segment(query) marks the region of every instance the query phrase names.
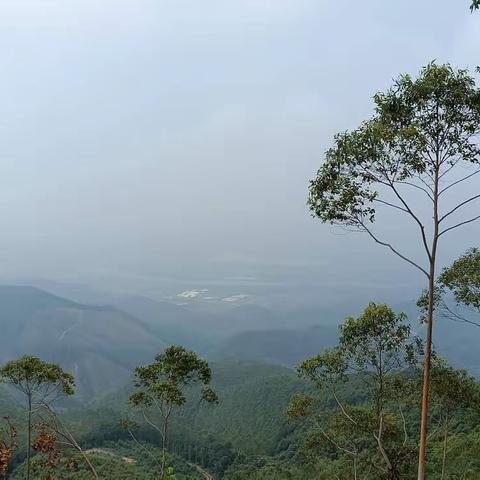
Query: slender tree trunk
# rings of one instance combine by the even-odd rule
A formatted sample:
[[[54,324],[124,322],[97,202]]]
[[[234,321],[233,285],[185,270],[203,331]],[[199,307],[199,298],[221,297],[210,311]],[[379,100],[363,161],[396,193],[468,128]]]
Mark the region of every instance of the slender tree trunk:
[[[435,305],[435,285],[436,263],[437,249],[439,233],[439,214],[438,210],[439,188],[439,161],[437,152],[437,168],[435,172],[433,197],[434,201],[433,224],[433,239],[429,262],[428,306],[427,315],[427,329],[424,364],[423,380],[421,421],[419,447],[418,476],[418,480],[425,480],[426,451],[426,447],[428,427],[429,399],[430,376],[432,348],[432,339],[433,321]]]
[[[32,407],[32,399],[30,394],[29,393],[28,397],[27,430],[27,456],[26,461],[27,463],[26,480],[30,480],[30,466],[31,458],[30,460],[31,454],[31,429]]]
[[[88,457],[88,455],[80,448],[79,450],[84,460],[91,472],[94,478],[97,480],[99,479],[98,475],[96,471],[96,470]]]
[[[441,480],[444,480],[446,461],[447,450],[448,436],[448,413],[445,422],[444,432],[443,453],[442,463]]]
[[[427,438],[428,424],[429,394],[431,359],[432,332],[433,328],[434,279],[435,267],[434,263],[432,261],[430,268],[429,291],[429,301],[427,319],[427,331],[424,362],[423,383],[422,400],[421,423],[419,449],[418,480],[424,480],[425,476],[426,442]]]
[[[162,452],[161,471],[161,478],[163,479],[165,475],[166,457],[167,436],[167,421],[166,419],[163,425],[162,448]]]

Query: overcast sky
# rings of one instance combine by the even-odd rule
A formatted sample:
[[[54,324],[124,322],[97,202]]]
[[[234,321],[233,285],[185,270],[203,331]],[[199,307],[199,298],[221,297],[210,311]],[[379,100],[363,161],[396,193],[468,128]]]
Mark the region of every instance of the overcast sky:
[[[0,268],[4,275],[35,275],[71,278],[106,271],[135,274],[153,274],[198,268],[208,271],[209,265],[334,265],[340,262],[343,270],[359,261],[366,272],[369,263],[391,267],[393,271],[414,273],[358,235],[341,235],[311,219],[306,208],[307,186],[335,132],[355,126],[371,114],[373,92],[387,88],[400,72],[415,73],[432,59],[472,69],[480,62],[480,14],[470,15],[467,0],[348,1],[322,0],[4,0],[0,1],[0,227]],[[474,244],[480,228],[471,227],[445,245],[445,259]],[[391,231],[408,251],[416,248],[408,235],[402,235],[391,220]]]

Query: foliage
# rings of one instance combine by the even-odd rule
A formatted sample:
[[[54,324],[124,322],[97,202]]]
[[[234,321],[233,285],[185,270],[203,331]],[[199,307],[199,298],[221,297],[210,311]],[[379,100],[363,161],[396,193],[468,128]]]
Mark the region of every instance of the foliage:
[[[371,436],[375,419],[373,404],[373,379],[347,368],[344,380],[335,385],[335,393],[349,415],[362,425],[357,431],[340,410],[330,387],[319,389],[316,383],[311,387],[288,369],[256,363],[227,362],[212,365],[212,386],[223,400],[214,410],[196,401],[201,392],[193,386],[185,391],[186,401],[182,408],[182,414],[174,417],[167,455],[167,465],[174,469],[175,480],[200,480],[204,478],[190,465],[199,464],[217,480],[301,480],[338,478],[352,480],[352,456],[340,452],[320,433],[319,427],[328,427],[327,433],[336,433],[331,438],[345,446],[354,437],[365,442],[363,451],[358,456],[359,479],[372,480],[383,478],[376,470],[361,470],[372,456],[381,464],[381,458],[376,456],[377,444]],[[148,480],[158,478],[158,459],[162,455],[155,430],[142,423],[136,431],[140,445],[128,439],[128,432],[118,426],[128,392],[121,392],[111,397],[105,397],[94,406],[61,412],[58,419],[75,437],[102,479],[127,479]],[[476,397],[470,389],[477,384],[472,378],[442,363],[449,372],[447,378],[436,369],[442,365],[436,358],[432,372],[432,429],[429,441],[429,476],[441,479],[444,445],[444,426],[442,414],[449,408],[448,434],[445,479],[474,478],[480,467],[478,456],[480,441],[477,410],[474,403],[467,404],[463,399]],[[392,394],[385,406],[385,422],[384,443],[391,456],[391,448],[403,443],[403,420],[398,407],[402,407],[410,445],[417,431],[418,401],[420,380],[414,371],[407,370],[398,378],[395,371],[386,383]],[[92,473],[79,451],[65,448],[57,442],[61,454],[52,476],[77,480],[92,479]],[[287,423],[282,416],[290,397],[298,398],[296,422]],[[40,470],[32,472],[32,479],[40,480],[47,471],[44,464],[46,454],[37,454],[33,463]],[[457,385],[451,378],[458,378],[457,399],[444,397],[450,384]],[[24,477],[24,464],[14,470],[14,480]],[[407,357],[401,348],[395,357],[404,362]],[[395,315],[400,325],[407,325],[400,315]],[[416,339],[411,337],[406,344],[414,346]],[[414,470],[413,460],[405,469]],[[123,458],[132,459],[134,463],[127,463]],[[154,459],[146,452],[145,447],[153,454]],[[48,421],[50,433],[52,423]],[[350,366],[356,365],[349,359]]]
[[[444,269],[438,279],[438,283],[441,288],[450,290],[452,292],[457,305],[461,304],[476,309],[480,314],[480,250],[476,248],[472,248],[459,258],[454,261],[452,265]]]
[[[92,462],[98,471],[100,478],[114,480],[158,480],[158,475],[155,470],[155,465],[147,455],[137,446],[131,442],[107,442],[101,448],[93,449],[87,452]],[[52,477],[56,479],[85,480],[93,478],[91,472],[82,460],[81,455],[75,455],[71,457],[60,458],[57,463],[55,471]],[[169,462],[172,466],[169,473],[169,480],[203,480],[195,469],[178,457],[169,455]],[[42,461],[39,457],[37,464],[39,468],[33,474],[33,480],[44,480],[46,471],[41,465]],[[23,478],[24,467],[20,466],[13,474],[14,480]],[[148,445],[155,452],[155,446]]]
[[[187,402],[186,394],[187,388],[199,384],[203,386],[200,395],[201,400],[211,404],[218,403],[218,397],[210,386],[211,378],[211,370],[207,362],[199,358],[196,353],[188,350],[181,346],[170,346],[162,353],[157,355],[153,363],[137,367],[135,371],[135,384],[136,390],[130,397],[130,401],[133,406],[141,411],[144,420],[160,434],[162,439],[162,456],[159,465],[161,478],[166,478],[166,453],[168,438],[168,426],[174,409],[182,406]],[[134,425],[126,420],[124,424],[130,434],[134,438],[133,429]],[[159,416],[158,424],[151,415]]]
[[[4,366],[0,368],[0,381],[11,385],[29,398],[31,395],[32,402],[39,403],[49,403],[63,395],[73,395],[75,384],[74,379],[72,375],[63,371],[57,364],[45,362],[34,356],[24,356],[19,359],[7,362]]]
[[[480,193],[464,197],[452,206],[451,192],[480,173],[480,145],[477,138],[480,131],[480,90],[476,87],[474,78],[465,70],[455,70],[449,65],[438,65],[433,62],[424,68],[416,80],[408,75],[402,75],[388,91],[374,95],[375,114],[353,131],[338,134],[335,138],[334,146],[327,151],[325,161],[310,184],[309,204],[312,214],[324,222],[365,232],[378,244],[385,247],[424,274],[428,280],[427,308],[425,317],[427,326],[419,451],[418,480],[425,479],[425,456],[427,437],[429,401],[429,384],[432,346],[433,317],[435,306],[435,276],[439,239],[445,234],[480,219],[479,211],[457,218],[480,197]],[[407,216],[418,229],[420,242],[425,253],[424,264],[400,252],[398,247],[380,237],[372,228],[379,207],[385,207]],[[419,212],[417,193],[426,201],[434,224],[430,230]]]
[[[449,266],[443,269],[436,282],[434,292],[434,304],[437,314],[453,320],[469,323],[478,326],[480,325],[475,319],[470,319],[469,311],[476,313],[480,313],[480,251],[476,248],[472,248],[456,260]],[[428,304],[428,292],[424,290],[418,300],[416,305],[420,308],[421,314],[421,319],[425,320]],[[453,296],[453,302],[450,300]],[[455,302],[455,306],[451,305]]]
[[[27,443],[26,447],[27,457],[27,469],[26,476],[27,480],[30,478],[30,469],[31,465],[30,460],[31,450],[32,414],[35,409],[43,405],[48,405],[63,396],[68,396],[73,395],[75,386],[74,377],[70,374],[63,371],[60,366],[54,363],[45,362],[37,357],[26,355],[17,360],[10,361],[0,368],[0,382],[7,383],[20,392],[26,397],[27,405]]]
[[[390,90],[375,95],[376,114],[357,129],[336,135],[334,147],[327,151],[325,161],[319,170],[316,178],[311,181],[309,203],[313,215],[328,223],[347,225],[368,230],[367,225],[375,220],[378,202],[385,194],[385,186],[401,201],[396,194],[403,184],[418,180],[429,185],[438,167],[432,151],[441,139],[443,169],[461,165],[478,164],[480,149],[474,138],[480,129],[480,95],[473,78],[464,70],[454,70],[448,65],[437,65],[433,63],[423,69],[419,77],[414,80],[408,75],[401,76]],[[408,210],[402,202],[399,207]]]
[[[467,371],[453,368],[443,359],[435,358],[432,366],[431,391],[434,409],[434,419],[438,426],[433,433],[441,438],[443,446],[441,450],[441,462],[435,462],[436,470],[439,471],[442,479],[452,470],[448,460],[451,458],[449,453],[452,433],[458,434],[462,429],[462,424],[477,423],[480,410],[480,387],[476,380],[469,375]]]
[[[163,403],[166,407],[181,406],[186,402],[185,387],[197,383],[203,384],[202,399],[214,404],[218,400],[209,386],[211,379],[211,370],[206,361],[199,359],[195,353],[180,346],[167,347],[164,352],[156,356],[153,363],[137,367],[135,371],[135,384],[137,391],[129,398],[134,406],[151,406],[157,401]]]
[[[420,341],[413,336],[404,314],[396,314],[386,305],[370,303],[361,316],[357,318],[348,317],[341,327],[339,346],[325,351],[301,363],[298,369],[299,375],[307,379],[320,390],[331,392],[337,407],[330,413],[316,407],[317,399],[310,395],[295,395],[286,412],[292,418],[313,420],[313,430],[307,441],[309,447],[343,459],[336,473],[340,477],[357,477],[358,472],[370,469],[372,478],[396,479],[411,472],[411,460],[416,448],[409,439],[403,409],[408,401],[406,386],[410,383],[407,372],[415,368],[421,349]],[[346,403],[339,393],[339,389],[349,381],[353,373],[362,384],[364,397],[358,404]]]

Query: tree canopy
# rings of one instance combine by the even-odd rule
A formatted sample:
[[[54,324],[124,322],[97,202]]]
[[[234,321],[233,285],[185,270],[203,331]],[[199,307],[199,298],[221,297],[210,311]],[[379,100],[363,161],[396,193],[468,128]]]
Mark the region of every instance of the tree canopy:
[[[418,78],[414,79],[409,75],[402,75],[388,91],[374,95],[375,115],[354,130],[336,135],[333,147],[329,149],[315,179],[310,182],[309,204],[312,214],[327,223],[342,225],[367,232],[378,241],[370,226],[376,219],[377,209],[381,206],[394,208],[411,216],[420,228],[425,249],[430,253],[423,223],[405,199],[406,188],[413,188],[424,193],[428,199],[433,199],[434,178],[440,175],[445,182],[458,166],[475,167],[480,163],[480,145],[476,137],[480,132],[480,90],[476,88],[474,79],[464,70],[455,70],[449,65],[438,65],[432,62],[422,70]],[[443,224],[462,208],[480,196],[476,195],[457,208],[445,213],[439,222]],[[455,223],[438,232],[440,236],[461,225]],[[437,193],[444,196],[455,185],[450,183]],[[465,180],[478,173],[478,168],[473,169]],[[475,215],[464,221],[472,221],[480,217]],[[423,266],[415,265],[424,272],[429,274]],[[392,249],[391,245],[382,243]]]
[[[319,404],[319,399],[309,394],[298,394],[294,395],[287,411],[289,416],[296,419],[314,419],[311,446],[327,448],[327,444],[349,463],[337,465],[336,478],[357,478],[361,472],[372,471],[370,478],[397,479],[412,473],[412,457],[417,452],[408,435],[404,409],[410,399],[408,385],[410,381],[407,371],[415,369],[421,349],[421,343],[412,333],[404,314],[397,314],[387,305],[370,303],[358,318],[348,317],[340,327],[339,345],[304,361],[298,367],[299,375],[313,383],[321,391],[331,394],[337,407],[333,414]],[[356,402],[342,397],[348,383],[361,385],[362,396]]]
[[[156,355],[153,363],[137,367],[134,374],[136,391],[130,397],[130,403],[136,408],[142,412],[142,416],[146,423],[160,433],[162,440],[162,456],[159,465],[161,478],[170,478],[167,472],[166,463],[166,453],[168,438],[168,426],[174,409],[180,407],[187,402],[187,388],[198,384],[202,385],[200,398],[208,403],[218,403],[218,397],[210,386],[211,378],[211,370],[207,362],[199,358],[195,352],[188,350],[181,346],[174,345],[166,348],[162,353]],[[137,441],[132,431],[132,426],[128,421],[124,423],[133,439]],[[159,415],[159,422],[155,421]]]
[[[27,396],[31,396],[33,402],[49,402],[63,395],[73,395],[75,387],[74,377],[70,374],[62,370],[60,366],[54,363],[46,362],[35,356],[26,355],[17,360],[10,361],[0,368],[0,382],[9,384]]]
[[[452,265],[444,269],[439,277],[438,282],[441,288],[450,290],[453,294],[455,300],[458,305],[463,305],[474,309],[480,312],[480,250],[477,248],[472,248],[452,263]]]

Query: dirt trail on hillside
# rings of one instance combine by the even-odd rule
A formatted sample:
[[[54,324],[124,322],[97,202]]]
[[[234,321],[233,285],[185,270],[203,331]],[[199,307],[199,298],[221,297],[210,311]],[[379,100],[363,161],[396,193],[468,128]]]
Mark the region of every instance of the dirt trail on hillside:
[[[195,469],[203,476],[205,480],[214,480],[214,477],[207,471],[199,465],[191,463],[188,463],[188,465]]]
[[[94,448],[86,451],[84,452],[87,453],[100,453],[109,456],[113,457],[120,458],[126,463],[128,464],[132,464],[136,463],[136,460],[132,458],[128,457],[120,456],[110,451],[99,448]]]

